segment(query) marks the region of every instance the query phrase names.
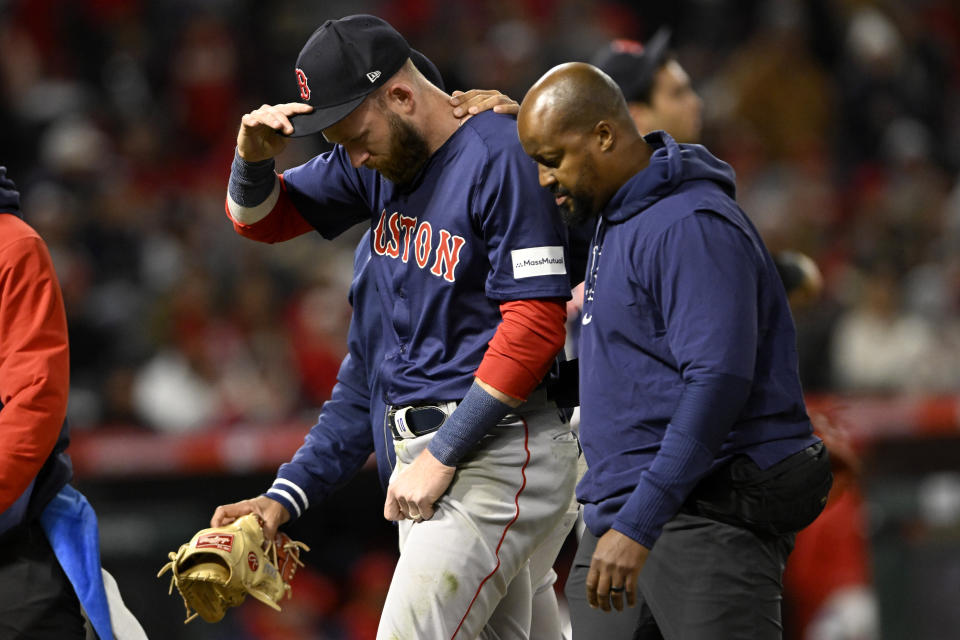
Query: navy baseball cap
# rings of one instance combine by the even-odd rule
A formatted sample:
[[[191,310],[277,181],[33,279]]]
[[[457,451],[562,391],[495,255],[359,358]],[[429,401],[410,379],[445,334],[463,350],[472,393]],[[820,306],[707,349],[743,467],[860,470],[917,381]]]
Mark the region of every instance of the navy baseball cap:
[[[420,71],[432,82],[442,87],[436,67],[424,56],[412,49],[403,37],[386,21],[371,15],[354,15],[335,20],[328,20],[311,35],[298,56],[295,72],[299,101],[315,107],[311,113],[294,115],[291,120],[295,130],[290,137],[299,137],[316,133],[340,121],[356,109],[368,95],[383,85],[411,58]],[[424,60],[433,69],[427,69]]]
[[[428,81],[443,91],[445,91],[445,86],[439,70],[433,62],[426,56],[415,49],[411,48],[410,57],[415,66]]]
[[[646,46],[634,40],[614,40],[594,57],[592,64],[602,70],[616,82],[628,102],[647,100],[657,71],[664,63],[671,34],[670,28],[661,27],[648,42]]]

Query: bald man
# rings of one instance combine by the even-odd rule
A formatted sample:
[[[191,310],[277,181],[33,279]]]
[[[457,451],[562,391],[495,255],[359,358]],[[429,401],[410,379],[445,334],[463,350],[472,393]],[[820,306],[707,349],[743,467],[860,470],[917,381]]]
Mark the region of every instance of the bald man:
[[[596,220],[587,273],[580,348],[581,442],[589,469],[576,490],[587,524],[570,580],[583,580],[586,602],[570,601],[574,638],[780,638],[781,575],[796,532],[821,512],[831,481],[828,457],[806,414],[798,376],[794,325],[775,265],[756,230],[736,203],[733,170],[698,145],[680,145],[662,131],[640,137],[619,87],[599,69],[579,62],[553,68],[530,89],[519,110],[518,131],[524,150],[538,163],[540,184],[552,192],[562,215],[570,224]],[[635,606],[631,628],[622,630],[623,614],[589,615],[585,605],[606,612]]]

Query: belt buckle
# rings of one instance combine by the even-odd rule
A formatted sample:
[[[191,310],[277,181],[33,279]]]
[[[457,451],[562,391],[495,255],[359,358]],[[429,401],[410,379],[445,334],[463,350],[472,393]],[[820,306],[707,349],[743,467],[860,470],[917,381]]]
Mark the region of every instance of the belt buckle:
[[[414,407],[409,406],[405,406],[399,409],[391,410],[391,424],[393,428],[394,435],[403,439],[409,439],[417,437],[410,428],[406,418],[407,412]]]

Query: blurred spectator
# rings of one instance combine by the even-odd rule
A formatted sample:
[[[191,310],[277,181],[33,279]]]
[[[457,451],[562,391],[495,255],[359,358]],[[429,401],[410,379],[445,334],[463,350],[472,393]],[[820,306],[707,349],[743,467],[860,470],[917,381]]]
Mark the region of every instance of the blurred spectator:
[[[788,640],[875,640],[879,638],[879,617],[871,580],[866,517],[862,494],[859,488],[860,461],[843,428],[833,424],[823,414],[812,414],[815,430],[829,449],[834,480],[826,508],[812,524],[797,534],[796,542],[784,575],[784,637]]]
[[[343,292],[334,285],[318,285],[303,291],[291,304],[287,312],[286,327],[291,343],[295,345],[294,358],[306,398],[317,406],[329,398],[331,390],[335,384],[341,361],[346,353],[343,337],[347,331],[350,316],[349,310],[342,307]]]
[[[811,412],[811,419],[816,433],[824,442],[830,454],[833,482],[825,509],[812,524],[797,534],[793,552],[788,560],[784,576],[784,637],[790,640],[875,640],[878,636],[878,616],[869,568],[866,515],[859,486],[861,462],[845,429],[829,420],[825,415]],[[823,281],[820,269],[810,257],[796,251],[784,251],[775,254],[774,259],[794,314],[817,306],[821,299]]]
[[[806,154],[815,153],[825,144],[833,98],[828,76],[812,55],[807,42],[806,22],[801,3],[793,0],[779,0],[760,4],[761,28],[757,29],[747,41],[732,54],[720,81],[725,87],[723,98],[717,101],[717,108],[727,108],[718,115],[731,120],[739,121],[756,135],[762,146],[768,163],[801,158]]]
[[[885,267],[859,274],[855,284],[855,304],[838,320],[833,339],[832,356],[835,367],[836,384],[843,390],[856,391],[891,392],[922,389],[923,385],[931,382],[933,373],[929,369],[926,359],[934,347],[934,336],[932,328],[924,319],[903,309],[900,284],[894,268]]]

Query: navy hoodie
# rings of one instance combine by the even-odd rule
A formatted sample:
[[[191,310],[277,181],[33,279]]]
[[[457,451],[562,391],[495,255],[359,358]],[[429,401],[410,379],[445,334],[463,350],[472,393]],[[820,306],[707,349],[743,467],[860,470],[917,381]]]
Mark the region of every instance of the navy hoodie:
[[[735,202],[734,170],[699,145],[680,145],[662,131],[644,137],[654,149],[649,165],[625,183],[601,212],[591,248],[581,328],[581,441],[589,469],[577,488],[587,527],[598,537],[612,527],[649,548],[701,478],[737,454],[747,454],[763,469],[816,442],[805,408],[799,379],[795,331],[782,282],[756,229]]]

